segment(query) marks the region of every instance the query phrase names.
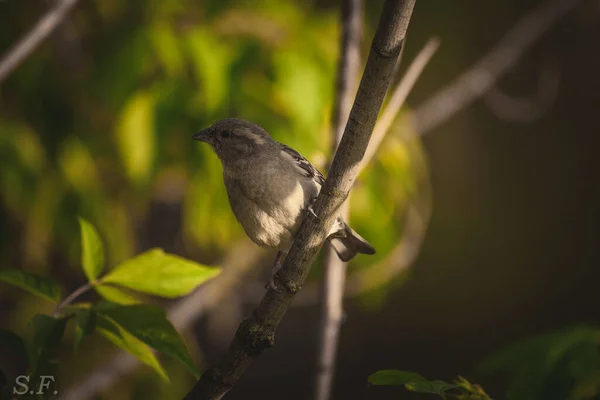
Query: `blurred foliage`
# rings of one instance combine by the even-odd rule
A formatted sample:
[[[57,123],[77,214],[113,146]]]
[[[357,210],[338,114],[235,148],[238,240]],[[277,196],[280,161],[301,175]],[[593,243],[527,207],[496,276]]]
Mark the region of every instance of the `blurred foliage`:
[[[428,380],[418,373],[406,371],[394,370],[380,370],[369,376],[368,380],[370,384],[375,385],[402,386],[407,390],[418,393],[427,394],[434,394],[439,396],[445,400],[451,398],[459,400],[492,400],[479,385],[471,383],[463,377],[459,377],[452,383],[436,380],[432,381]]]
[[[208,264],[224,255],[232,242],[245,236],[230,210],[222,180],[220,163],[207,147],[193,142],[190,135],[220,118],[234,116],[258,122],[278,140],[298,150],[325,173],[331,149],[330,116],[333,103],[339,34],[339,8],[298,1],[277,1],[131,2],[105,0],[78,3],[58,30],[0,87],[0,265],[8,274],[21,273],[20,282],[33,292],[55,298],[43,285],[50,275],[58,281],[47,287],[55,289],[80,282],[79,264],[92,283],[105,271],[107,282],[116,278],[125,289],[98,283],[93,289],[103,298],[130,308],[140,301],[128,289],[139,290],[167,297],[180,296],[198,283],[178,281],[177,290],[163,286],[143,287],[153,275],[155,284],[164,278],[153,268],[167,259],[185,271],[185,260],[156,251],[133,256],[157,246]],[[352,193],[351,214],[352,225],[379,250],[375,257],[362,257],[353,262],[353,268],[366,268],[385,257],[400,238],[406,203],[415,196],[428,172],[419,141],[405,134],[405,124],[399,119],[377,157],[360,176]],[[74,343],[83,347],[90,327],[116,344],[127,348],[160,370],[133,333],[84,307],[74,311]],[[44,5],[14,1],[1,3],[0,49],[5,50],[44,13]],[[3,286],[0,300],[12,305],[3,323],[16,330],[23,329],[33,314],[51,312],[50,305]],[[77,215],[83,215],[98,231],[83,228],[83,242],[79,238]],[[104,254],[104,261],[97,256],[80,261],[80,249],[86,254]],[[124,268],[143,266],[143,271]],[[139,273],[149,278],[140,283]],[[104,246],[95,237],[105,237]],[[370,40],[365,36],[365,51]],[[25,284],[29,278],[38,283]]]
[[[0,347],[10,349],[19,356],[27,367],[27,376],[35,382],[43,381],[43,374],[55,373],[56,369],[57,349],[65,333],[69,320],[75,320],[74,350],[78,349],[83,338],[97,332],[116,345],[125,350],[153,369],[162,378],[168,381],[168,376],[152,349],[167,355],[184,365],[198,379],[199,372],[180,335],[168,320],[164,310],[155,306],[144,304],[130,304],[130,297],[121,291],[120,287],[128,287],[146,293],[167,297],[183,296],[219,273],[218,268],[209,268],[155,249],[123,262],[105,275],[101,276],[104,266],[104,253],[102,243],[93,225],[80,217],[82,250],[81,266],[89,282],[63,299],[58,284],[53,280],[18,270],[10,269],[0,271],[0,280],[27,290],[31,293],[57,304],[53,315],[35,314],[28,326],[29,340],[24,340],[18,335],[8,330],[0,331]],[[93,304],[81,302],[72,303],[81,295],[92,288],[98,288],[109,284],[113,287],[108,298],[125,304],[102,301]],[[7,378],[1,367],[0,372],[3,378],[0,393],[6,392],[5,386],[12,388],[17,375]],[[103,297],[105,292],[99,291]]]
[[[600,328],[592,326],[575,326],[516,343],[509,346],[482,362],[479,369],[483,373],[502,373],[508,377],[508,387],[507,398],[514,400],[591,400],[600,398]]]
[[[39,271],[56,267],[47,261],[55,258],[72,267],[77,265],[77,227],[74,216],[80,214],[91,220],[107,240],[107,260],[113,265],[152,245],[173,246],[200,259],[213,260],[224,252],[232,241],[244,235],[229,207],[217,158],[205,147],[191,142],[192,133],[227,115],[246,118],[263,126],[277,139],[297,149],[321,168],[325,170],[331,144],[329,115],[332,109],[339,33],[337,8],[323,9],[292,1],[179,3],[170,0],[148,6],[110,1],[81,3],[55,35],[0,87],[0,203],[3,216],[0,265],[11,265]],[[387,139],[377,160],[367,168],[353,191],[352,224],[379,249],[376,258],[357,260],[358,266],[383,258],[399,239],[406,202],[418,189],[418,180],[427,173],[418,141],[394,134]],[[26,28],[31,9],[15,2],[2,6],[15,17],[13,23],[0,27],[1,44]],[[176,214],[165,218],[180,218],[175,237],[161,236],[160,227],[152,224],[156,205],[178,206]]]

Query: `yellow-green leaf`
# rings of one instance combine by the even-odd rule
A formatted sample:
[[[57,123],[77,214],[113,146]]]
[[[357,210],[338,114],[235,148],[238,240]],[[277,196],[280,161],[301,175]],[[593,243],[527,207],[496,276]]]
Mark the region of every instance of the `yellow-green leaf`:
[[[96,329],[99,333],[119,347],[125,350],[134,356],[140,361],[154,369],[158,374],[162,378],[168,381],[168,377],[166,372],[160,364],[150,347],[138,339],[118,324],[109,318],[105,316],[98,315]]]
[[[218,274],[220,270],[216,268],[211,268],[171,254],[167,254],[161,249],[152,249],[138,256],[125,261],[119,265],[104,277],[102,281],[123,286],[146,293],[172,298],[188,294],[199,285]]]
[[[200,375],[180,335],[167,318],[163,309],[154,306],[142,304],[127,306],[99,303],[95,308],[98,314],[106,316],[126,330],[138,339],[142,341],[156,350],[172,357],[187,367],[197,379]]]
[[[156,153],[155,145],[154,126],[154,109],[155,99],[150,93],[140,92],[133,96],[125,106],[120,117],[116,132],[117,145],[125,168],[125,172],[132,181],[137,184],[142,184],[147,182],[151,172]]]
[[[103,270],[104,264],[104,252],[102,243],[96,230],[93,225],[83,218],[79,218],[79,222],[81,230],[82,267],[86,276],[90,282],[94,282]]]
[[[95,290],[105,299],[111,302],[119,304],[126,305],[135,304],[140,302],[138,299],[126,293],[118,288],[106,285],[96,285]]]

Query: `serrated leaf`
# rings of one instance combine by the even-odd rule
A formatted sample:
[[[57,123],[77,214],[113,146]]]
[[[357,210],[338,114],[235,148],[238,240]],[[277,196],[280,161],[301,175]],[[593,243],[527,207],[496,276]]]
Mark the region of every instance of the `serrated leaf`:
[[[105,299],[111,302],[124,305],[135,304],[141,302],[136,298],[115,287],[106,285],[100,285],[93,286],[97,292]]]
[[[83,309],[76,312],[76,324],[75,331],[74,350],[77,350],[82,340],[85,335],[91,335],[94,331],[96,326],[97,316],[96,312],[91,309]]]
[[[31,321],[29,325],[30,335],[30,339],[28,342],[28,349],[30,364],[30,371],[34,376],[41,369],[48,364],[49,359],[62,338],[66,328],[67,318],[55,318],[42,314],[36,314]]]
[[[35,295],[51,301],[56,302],[60,299],[61,295],[60,287],[57,282],[50,278],[41,276],[20,270],[12,269],[6,269],[4,270],[0,270],[0,280],[26,290]]]
[[[98,234],[93,225],[86,220],[80,217],[79,221],[81,232],[82,265],[82,267],[86,276],[90,282],[94,282],[104,268],[104,252],[102,243]]]
[[[437,381],[410,382],[405,384],[406,389],[415,392],[419,393],[436,394],[442,394],[447,391],[453,389],[457,387],[457,385],[448,383],[443,381]]]
[[[107,317],[98,314],[96,330],[102,335],[120,348],[127,351],[143,363],[154,369],[160,377],[167,381],[169,380],[166,372],[160,364],[149,346],[138,339],[118,324]]]
[[[0,348],[4,348],[5,350],[9,350],[21,359],[22,363],[26,365],[29,363],[29,359],[26,347],[24,342],[22,338],[15,333],[11,331],[7,330],[0,330]]]
[[[161,249],[152,249],[119,265],[104,277],[101,281],[119,285],[143,292],[169,298],[173,298],[187,294],[204,282],[220,273],[218,268],[210,268],[192,261],[171,254],[167,254]]]
[[[170,356],[180,362],[188,368],[197,379],[200,375],[180,335],[167,318],[164,310],[158,307],[142,304],[127,306],[123,306],[107,303],[100,303],[95,306],[95,310],[101,315],[107,317],[122,328],[126,330],[138,339],[160,352]]]
[[[397,370],[381,370],[374,373],[368,377],[369,384],[378,385],[404,385],[408,383],[417,382],[428,382],[424,377],[417,373],[413,372]]]

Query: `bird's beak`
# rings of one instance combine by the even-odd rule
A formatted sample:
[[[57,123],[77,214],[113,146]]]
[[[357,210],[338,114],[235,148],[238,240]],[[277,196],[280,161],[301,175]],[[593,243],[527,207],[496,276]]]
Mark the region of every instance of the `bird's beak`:
[[[205,142],[210,144],[214,144],[213,136],[211,131],[210,128],[206,128],[196,133],[192,136],[193,139]]]

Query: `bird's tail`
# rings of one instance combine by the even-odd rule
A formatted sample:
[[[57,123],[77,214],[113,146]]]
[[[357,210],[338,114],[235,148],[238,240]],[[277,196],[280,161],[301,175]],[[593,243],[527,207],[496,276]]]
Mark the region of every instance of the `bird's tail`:
[[[358,254],[366,254],[370,255],[375,254],[375,250],[371,244],[370,244],[356,232],[352,229],[343,221],[339,221],[344,227],[329,237],[329,241],[340,259],[345,262],[349,261]]]

